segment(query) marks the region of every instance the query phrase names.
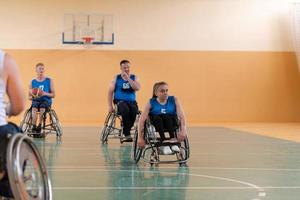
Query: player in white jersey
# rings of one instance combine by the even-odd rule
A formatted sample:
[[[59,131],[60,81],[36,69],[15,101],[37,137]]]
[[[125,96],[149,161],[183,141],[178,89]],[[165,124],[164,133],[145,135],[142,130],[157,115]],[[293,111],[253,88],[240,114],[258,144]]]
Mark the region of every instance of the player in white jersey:
[[[18,128],[15,124],[7,122],[7,116],[14,116],[20,114],[24,110],[25,106],[25,96],[22,85],[18,68],[13,58],[4,52],[5,51],[0,50],[0,196],[12,197],[12,193],[10,189],[9,184],[8,177],[6,171],[6,147],[5,142],[7,141],[6,136],[8,133],[13,134],[19,132]],[[9,102],[5,104],[5,97],[7,94]]]

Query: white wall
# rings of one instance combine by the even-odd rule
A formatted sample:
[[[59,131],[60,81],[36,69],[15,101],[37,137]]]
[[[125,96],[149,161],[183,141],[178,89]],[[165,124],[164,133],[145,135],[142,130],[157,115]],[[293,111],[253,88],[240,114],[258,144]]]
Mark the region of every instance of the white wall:
[[[0,0],[0,22],[1,26],[0,37],[0,47],[6,49],[70,49],[79,47],[61,44],[61,33],[63,29],[63,17],[65,13],[94,13],[112,14],[114,18],[115,46],[99,46],[98,49],[129,50],[204,50],[281,51],[292,51],[292,40],[290,32],[289,5],[288,0],[83,0]]]

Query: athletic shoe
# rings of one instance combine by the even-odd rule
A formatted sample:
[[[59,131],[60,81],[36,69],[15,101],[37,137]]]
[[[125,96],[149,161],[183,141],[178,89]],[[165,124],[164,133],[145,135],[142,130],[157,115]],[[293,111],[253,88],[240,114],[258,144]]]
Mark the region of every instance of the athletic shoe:
[[[180,148],[176,145],[172,145],[174,146],[171,146],[171,148],[173,152],[178,153],[180,152]]]
[[[131,136],[129,135],[127,136],[125,136],[123,140],[123,142],[132,142],[133,140]]]
[[[36,125],[33,125],[31,131],[32,133],[36,133],[37,132],[37,128]]]
[[[168,146],[162,146],[161,149],[161,153],[164,155],[169,155],[173,153],[170,147]]]
[[[39,124],[36,129],[37,134],[38,133],[41,133],[41,128],[42,130],[41,124]]]

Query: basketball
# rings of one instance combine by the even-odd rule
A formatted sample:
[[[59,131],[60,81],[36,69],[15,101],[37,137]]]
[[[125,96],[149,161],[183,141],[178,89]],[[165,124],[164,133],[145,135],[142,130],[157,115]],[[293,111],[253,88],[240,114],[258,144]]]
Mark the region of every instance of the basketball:
[[[34,98],[36,98],[42,96],[43,92],[41,89],[37,88],[32,88],[32,92],[31,92]]]

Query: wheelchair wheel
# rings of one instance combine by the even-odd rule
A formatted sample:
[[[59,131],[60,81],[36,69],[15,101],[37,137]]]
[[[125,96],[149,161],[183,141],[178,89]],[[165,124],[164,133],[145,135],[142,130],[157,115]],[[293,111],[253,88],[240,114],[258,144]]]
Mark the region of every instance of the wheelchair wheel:
[[[186,158],[187,160],[190,156],[190,150],[188,138],[187,136],[183,142],[186,149]]]
[[[109,128],[106,126],[104,126],[101,132],[101,139],[100,137],[102,144],[103,144],[107,143],[108,133],[107,129]]]
[[[190,153],[189,142],[187,136],[181,143],[180,153],[178,154],[177,155],[179,162],[180,166],[184,166],[188,159],[189,159]]]
[[[58,137],[62,136],[63,133],[61,125],[58,119],[57,115],[55,111],[51,109],[50,113],[50,117],[52,122],[52,125],[56,133],[56,136],[60,136]]]
[[[137,142],[138,144],[137,140],[138,142],[138,133],[137,128],[134,135],[133,144],[132,151],[132,155],[133,159],[136,163],[138,163],[141,157],[143,149],[139,148]]]
[[[104,126],[101,132],[101,140],[102,144],[103,144],[107,143],[108,139],[108,135],[109,135],[113,128],[115,123],[115,119],[116,117],[114,112],[110,112],[107,117],[105,121]]]
[[[15,199],[30,200],[52,200],[52,194],[51,185],[46,168],[46,166],[37,148],[30,138],[24,135],[20,134],[15,134],[10,138],[7,149],[7,169],[10,185]]]
[[[24,116],[20,124],[20,129],[21,129],[23,133],[28,132],[30,128],[32,118],[31,115],[31,109],[27,109],[24,114]]]
[[[153,126],[151,124],[149,119],[147,119],[145,123],[144,130],[144,137],[146,145],[145,149],[143,149],[139,148],[137,143],[138,139],[138,134],[137,129],[134,136],[133,149],[133,153],[132,151],[134,161],[137,163],[138,163],[141,158],[142,157],[149,161],[151,165],[156,164],[159,159],[157,152],[153,152],[155,151],[155,148],[152,147],[150,143],[154,141],[154,142],[156,141],[155,134],[155,130]],[[149,155],[145,155],[146,152],[149,152],[150,149],[152,153]],[[146,156],[147,158],[144,157]],[[148,144],[148,148],[147,146]]]

